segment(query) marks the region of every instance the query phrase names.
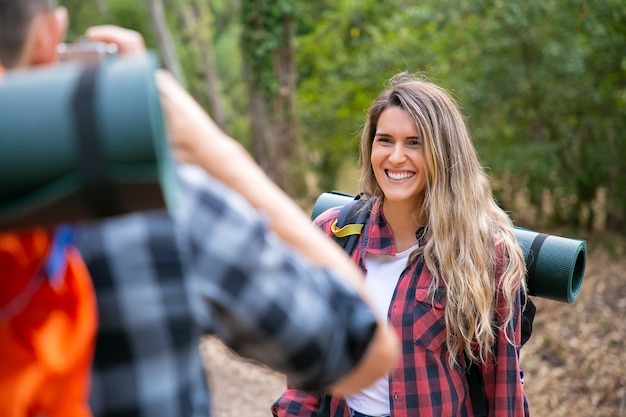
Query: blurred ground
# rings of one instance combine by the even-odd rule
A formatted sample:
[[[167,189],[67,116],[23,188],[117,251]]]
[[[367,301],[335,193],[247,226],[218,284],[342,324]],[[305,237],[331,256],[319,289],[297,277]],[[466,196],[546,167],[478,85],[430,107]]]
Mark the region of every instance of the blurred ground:
[[[532,416],[564,416],[626,417],[626,252],[624,239],[617,239],[612,243],[590,242],[586,272],[581,294],[574,304],[569,305],[548,300],[535,298],[538,311],[532,338],[522,350],[522,365],[526,373],[526,392],[530,402]]]
[[[207,370],[213,398],[213,417],[271,417],[270,406],[274,401],[285,389],[285,378],[281,375],[255,363],[242,359],[235,355],[218,340],[212,337],[204,339],[201,345],[201,351]]]
[[[525,372],[526,390],[533,417],[626,417],[626,239],[616,237],[614,241],[590,240],[585,278],[580,296],[573,305],[533,297],[538,309],[532,338],[522,350],[522,366]],[[284,388],[284,378],[280,375],[234,356],[215,339],[207,339],[202,344],[201,349],[208,367],[214,395],[215,417],[270,417],[269,407]]]

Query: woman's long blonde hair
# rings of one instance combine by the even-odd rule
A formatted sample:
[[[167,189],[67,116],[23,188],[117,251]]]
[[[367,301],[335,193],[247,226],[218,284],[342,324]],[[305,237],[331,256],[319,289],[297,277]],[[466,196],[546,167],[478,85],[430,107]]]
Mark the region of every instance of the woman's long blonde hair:
[[[484,362],[492,353],[496,330],[493,326],[496,321],[513,344],[512,335],[505,331],[514,314],[514,308],[520,289],[525,292],[525,265],[522,252],[513,233],[513,225],[509,217],[495,202],[487,176],[479,160],[463,117],[454,99],[442,88],[408,73],[400,73],[390,80],[388,88],[377,97],[368,111],[360,145],[360,163],[361,167],[360,192],[384,199],[383,193],[375,179],[370,159],[373,141],[380,115],[388,107],[399,107],[411,114],[423,139],[428,178],[423,207],[416,208],[418,216],[425,218],[425,246],[419,250],[432,275],[431,290],[437,288],[443,278],[446,291],[445,324],[447,331],[446,339],[451,363],[456,363],[461,352],[465,351],[470,360]],[[496,313],[496,294],[500,291],[508,307],[508,311]],[[501,279],[496,283],[497,256],[504,262]]]

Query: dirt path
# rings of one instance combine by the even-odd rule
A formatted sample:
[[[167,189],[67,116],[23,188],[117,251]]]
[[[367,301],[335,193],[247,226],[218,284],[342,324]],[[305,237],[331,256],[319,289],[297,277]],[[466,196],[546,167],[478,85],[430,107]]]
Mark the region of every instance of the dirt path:
[[[201,344],[201,353],[206,364],[213,397],[213,417],[271,417],[270,406],[274,401],[285,389],[285,379],[282,375],[235,356],[220,342],[213,338],[206,338]]]

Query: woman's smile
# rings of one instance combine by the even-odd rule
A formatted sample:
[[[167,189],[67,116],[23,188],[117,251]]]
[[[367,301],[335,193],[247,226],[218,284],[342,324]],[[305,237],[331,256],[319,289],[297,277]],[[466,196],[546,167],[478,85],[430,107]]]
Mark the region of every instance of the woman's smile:
[[[415,176],[415,172],[407,171],[403,171],[385,170],[387,177],[391,179],[392,180],[399,181],[403,181],[411,178]]]

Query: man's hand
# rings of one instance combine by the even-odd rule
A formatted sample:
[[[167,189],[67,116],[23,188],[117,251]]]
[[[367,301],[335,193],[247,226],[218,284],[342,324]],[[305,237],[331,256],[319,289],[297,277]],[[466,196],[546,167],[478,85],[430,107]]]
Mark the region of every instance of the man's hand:
[[[142,35],[136,31],[112,25],[102,25],[89,28],[85,34],[86,40],[117,44],[120,54],[129,55],[141,56],[145,55],[147,50]]]

